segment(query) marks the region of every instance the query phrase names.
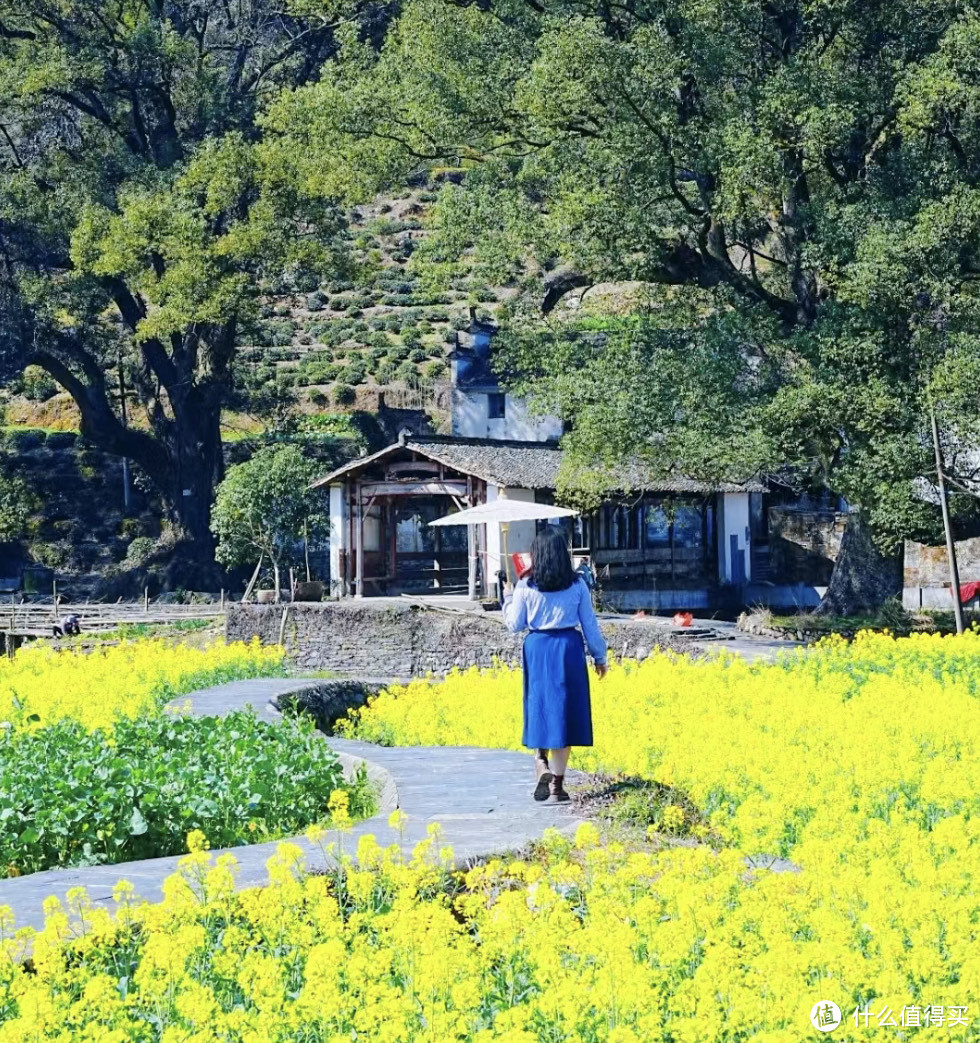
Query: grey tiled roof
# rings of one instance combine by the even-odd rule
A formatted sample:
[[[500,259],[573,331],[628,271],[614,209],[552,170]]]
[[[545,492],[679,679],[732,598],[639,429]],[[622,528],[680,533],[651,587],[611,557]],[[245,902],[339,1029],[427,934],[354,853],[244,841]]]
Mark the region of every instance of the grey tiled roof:
[[[554,489],[564,454],[557,444],[453,437],[413,437],[400,444],[395,444],[370,456],[354,461],[316,481],[315,488],[329,485],[401,450],[414,451],[423,457],[443,464],[452,469],[502,486],[543,490]],[[635,464],[621,470],[609,487],[610,491],[635,492],[669,492],[699,494],[729,491],[733,492],[764,491],[765,487],[758,482],[736,483],[718,483],[671,476],[657,476],[646,466]]]

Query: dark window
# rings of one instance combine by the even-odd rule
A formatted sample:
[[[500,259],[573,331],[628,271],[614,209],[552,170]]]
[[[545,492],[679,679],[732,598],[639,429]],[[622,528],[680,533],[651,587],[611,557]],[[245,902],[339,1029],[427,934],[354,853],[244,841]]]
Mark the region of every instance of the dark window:
[[[488,418],[491,420],[500,420],[505,418],[506,412],[506,396],[502,393],[493,393],[488,395]]]
[[[670,546],[670,519],[662,506],[647,505],[645,513],[645,545],[649,548]]]
[[[688,506],[677,506],[674,521],[674,541],[676,547],[702,547],[704,540],[702,507]]]

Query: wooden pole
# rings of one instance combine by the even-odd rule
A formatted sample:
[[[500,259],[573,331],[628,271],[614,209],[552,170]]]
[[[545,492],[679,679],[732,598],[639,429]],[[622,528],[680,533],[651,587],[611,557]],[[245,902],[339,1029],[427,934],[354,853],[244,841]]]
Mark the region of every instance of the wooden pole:
[[[58,600],[57,581],[55,577],[52,584],[53,596],[53,607],[52,612],[54,621],[57,622],[58,618]]]
[[[947,548],[956,630],[961,635],[965,629],[960,592],[960,584],[956,551],[951,525],[944,471],[944,461],[940,441],[938,424],[934,408],[930,404],[930,415],[932,436],[937,473],[937,481]]]
[[[468,577],[468,598],[476,601],[477,565],[476,526],[468,525],[467,531]],[[467,478],[467,507],[473,507],[473,478],[470,474]]]
[[[144,613],[149,615],[149,590],[147,585],[144,589]]]
[[[246,602],[251,594],[256,583],[264,560],[264,554],[260,554],[260,557],[250,580],[242,597],[242,603]]]
[[[308,533],[308,522],[304,522],[304,556],[306,576],[306,581],[307,583],[311,582],[311,576],[309,556]]]
[[[355,527],[356,549],[356,563],[355,596],[359,598],[363,596],[364,564],[364,555],[363,551],[364,543],[363,508],[361,490],[359,484],[355,486]]]

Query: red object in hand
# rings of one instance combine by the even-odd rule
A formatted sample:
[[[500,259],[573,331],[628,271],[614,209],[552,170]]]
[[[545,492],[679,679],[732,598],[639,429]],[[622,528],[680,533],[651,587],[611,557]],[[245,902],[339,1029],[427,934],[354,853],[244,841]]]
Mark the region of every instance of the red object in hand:
[[[693,617],[691,612],[677,612],[673,617],[672,621],[675,626],[684,627],[690,627],[693,622]]]
[[[532,564],[530,552],[515,552],[511,554],[514,571],[519,581],[531,571]]]

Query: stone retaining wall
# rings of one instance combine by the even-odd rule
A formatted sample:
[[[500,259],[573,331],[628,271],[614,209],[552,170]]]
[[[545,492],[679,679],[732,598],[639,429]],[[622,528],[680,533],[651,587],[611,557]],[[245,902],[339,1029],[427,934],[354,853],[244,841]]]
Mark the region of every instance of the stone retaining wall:
[[[519,662],[522,637],[508,632],[497,613],[439,611],[413,605],[363,602],[294,603],[287,605],[230,605],[226,615],[226,635],[229,640],[249,641],[257,636],[264,644],[278,644],[281,631],[288,658],[301,670],[326,670],[363,677],[388,678],[443,674],[456,667],[490,667],[496,659],[509,663]],[[625,620],[603,621],[602,628],[611,649],[618,655],[641,660],[655,647],[685,649],[686,645],[654,621]]]
[[[298,690],[279,695],[274,701],[275,707],[281,712],[298,711],[312,716],[318,729],[328,735],[332,735],[335,723],[347,715],[350,710],[363,707],[371,697],[383,690],[384,684],[379,682],[339,679],[325,679]]]

